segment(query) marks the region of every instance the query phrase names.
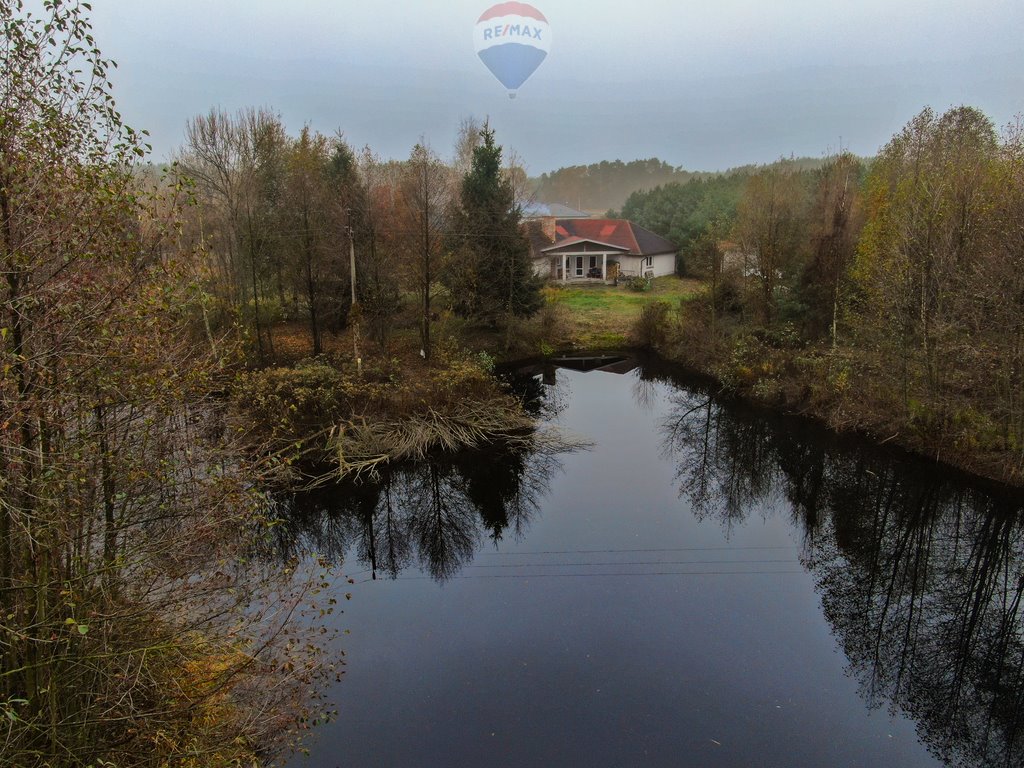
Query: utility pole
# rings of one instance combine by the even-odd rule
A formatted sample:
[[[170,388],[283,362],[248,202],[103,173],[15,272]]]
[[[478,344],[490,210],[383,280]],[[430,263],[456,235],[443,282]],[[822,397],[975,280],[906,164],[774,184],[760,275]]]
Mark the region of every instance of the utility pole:
[[[350,242],[350,264],[351,286],[351,299],[350,318],[352,326],[353,348],[359,376],[361,377],[361,359],[359,347],[359,325],[361,310],[357,301],[356,280],[356,266],[354,242],[354,230],[350,223],[347,229]]]

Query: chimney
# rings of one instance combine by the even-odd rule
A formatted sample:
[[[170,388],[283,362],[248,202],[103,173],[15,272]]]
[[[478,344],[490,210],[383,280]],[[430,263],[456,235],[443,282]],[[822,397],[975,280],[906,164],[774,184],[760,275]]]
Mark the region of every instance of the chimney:
[[[556,219],[553,217],[546,217],[541,220],[542,233],[553,243],[557,241],[556,232]]]

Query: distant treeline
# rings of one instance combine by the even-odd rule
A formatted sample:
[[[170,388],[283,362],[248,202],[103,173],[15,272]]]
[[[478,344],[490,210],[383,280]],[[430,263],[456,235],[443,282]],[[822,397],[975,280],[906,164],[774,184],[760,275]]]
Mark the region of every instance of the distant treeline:
[[[683,185],[693,180],[704,180],[722,176],[749,175],[761,166],[747,165],[720,172],[692,171],[673,166],[657,158],[625,162],[618,160],[566,167],[532,178],[530,182],[538,200],[549,203],[561,203],[587,211],[598,212],[621,209],[633,193],[652,190],[661,186],[673,184]],[[811,170],[821,166],[823,160],[814,158],[795,158],[785,161],[798,170]]]
[[[649,189],[672,182],[686,182],[698,175],[654,158],[627,162],[617,160],[562,168],[532,180],[533,187],[539,200],[550,203],[561,203],[589,211],[603,211],[621,207],[630,194],[636,191]]]
[[[633,192],[616,216],[628,219],[669,239],[680,248],[680,273],[693,272],[692,266],[687,266],[687,257],[691,255],[698,239],[707,232],[721,239],[732,237],[740,202],[750,179],[775,170],[804,177],[808,182],[828,164],[829,159],[782,159],[768,165],[750,165],[737,168],[724,173],[695,177],[686,182],[673,182],[647,190]]]

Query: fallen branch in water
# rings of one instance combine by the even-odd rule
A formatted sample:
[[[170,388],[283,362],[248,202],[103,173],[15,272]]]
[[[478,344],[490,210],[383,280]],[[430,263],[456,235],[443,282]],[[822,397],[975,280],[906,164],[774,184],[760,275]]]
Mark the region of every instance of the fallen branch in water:
[[[554,429],[537,430],[533,421],[514,401],[502,402],[465,403],[457,412],[442,412],[432,408],[399,420],[376,420],[362,419],[340,426],[332,439],[338,462],[336,479],[372,472],[383,465],[396,462],[421,460],[434,452],[450,452],[479,448],[498,441],[530,448],[565,452],[582,449],[588,445],[585,441],[565,435]]]

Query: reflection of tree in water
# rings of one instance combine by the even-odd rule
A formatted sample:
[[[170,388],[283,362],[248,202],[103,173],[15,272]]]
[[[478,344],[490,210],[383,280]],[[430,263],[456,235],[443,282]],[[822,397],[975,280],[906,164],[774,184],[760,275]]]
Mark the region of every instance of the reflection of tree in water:
[[[633,383],[631,386],[631,391],[634,401],[642,412],[649,412],[653,411],[658,401],[658,396],[659,390],[656,380],[637,375],[633,379]]]
[[[453,576],[472,559],[486,537],[497,545],[508,532],[517,540],[524,535],[554,474],[562,468],[557,456],[560,449],[536,444],[532,450],[521,445],[435,458],[384,472],[376,479],[330,487],[281,498],[283,525],[278,528],[277,550],[286,558],[314,553],[337,563],[353,555],[376,578],[382,574],[394,578],[411,566],[417,566],[440,582]]]
[[[753,506],[769,499],[778,468],[767,454],[764,436],[766,425],[763,421],[755,419],[744,421],[730,417],[711,397],[680,391],[672,394],[670,416],[664,420],[664,454],[672,456],[686,456],[676,471],[681,494],[690,497],[697,519],[718,518],[729,527],[742,523]]]
[[[940,480],[924,485],[902,472],[880,469],[837,480],[836,494],[846,502],[825,517],[815,561],[812,565],[822,591],[824,611],[840,637],[867,701],[878,706],[883,698],[901,703],[922,725],[922,732],[938,754],[955,764],[1020,765],[1024,757],[1018,734],[1024,714],[1020,601],[1024,579],[1020,504],[949,486]]]
[[[1024,499],[1019,493],[973,486],[949,471],[854,441],[828,440],[791,420],[784,421],[717,402],[711,395],[677,393],[663,427],[665,451],[677,460],[680,493],[689,499],[699,517],[719,519],[726,528],[744,520],[752,509],[768,507],[783,498],[805,537],[804,563],[815,576],[826,615],[849,660],[849,668],[869,705],[903,709],[918,721],[920,734],[933,752],[952,765],[1018,766],[1024,764],[1024,636],[1021,611],[1024,580]]]
[[[568,378],[557,374],[557,366],[547,363],[541,363],[534,365],[522,366],[504,372],[501,377],[511,392],[522,402],[527,413],[539,420],[552,423],[557,422],[571,399],[571,385]]]

